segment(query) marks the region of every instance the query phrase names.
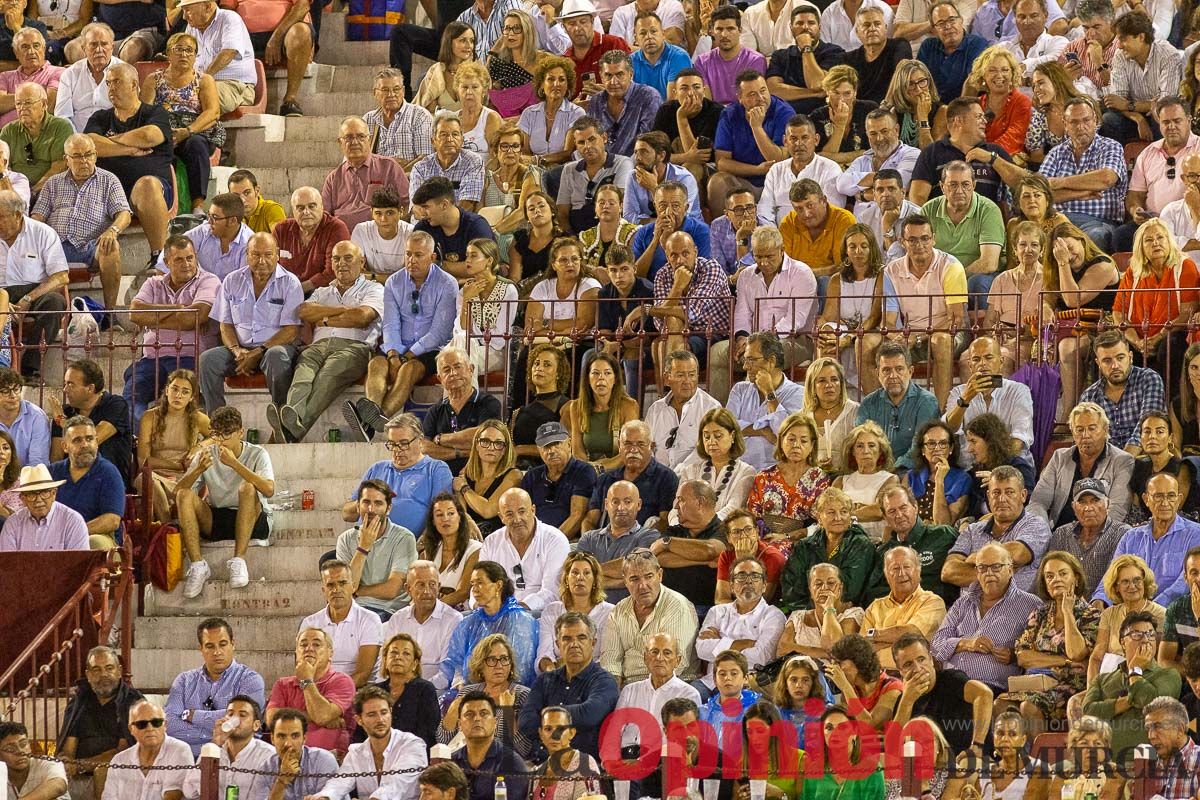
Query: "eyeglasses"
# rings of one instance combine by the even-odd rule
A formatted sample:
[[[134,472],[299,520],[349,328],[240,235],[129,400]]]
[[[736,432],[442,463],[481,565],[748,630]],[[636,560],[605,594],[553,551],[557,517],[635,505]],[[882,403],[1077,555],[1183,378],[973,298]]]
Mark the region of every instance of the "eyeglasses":
[[[1006,563],[993,563],[991,564],[976,564],[976,570],[980,575],[993,574],[1000,574],[1006,566],[1010,566]]]
[[[151,726],[156,729],[162,727],[165,722],[165,718],[151,718],[153,719],[135,721],[130,724],[138,730],[144,730]]]
[[[954,17],[951,17],[938,22],[932,23],[933,27],[940,29],[946,29],[962,19],[959,15]],[[997,38],[999,38],[999,34],[997,34]]]
[[[401,87],[392,87],[388,88],[380,87],[375,89],[376,93],[386,96],[400,96],[404,94],[404,89]]]
[[[1166,493],[1156,493],[1149,495],[1152,501],[1157,502],[1172,502],[1178,499],[1179,495],[1175,492],[1168,492]]]
[[[478,446],[483,449],[500,450],[504,449],[506,445],[506,441],[502,439],[494,439],[480,438],[478,441]]]
[[[5,388],[0,388],[0,396],[19,397],[22,392],[22,387],[18,385],[13,387]]]
[[[1156,639],[1157,635],[1155,631],[1129,631],[1126,635],[1127,638],[1137,641],[1152,641]]]
[[[92,152],[80,154],[71,154],[69,153],[65,154],[67,159],[74,160],[84,161],[96,158],[96,152],[92,150]]]
[[[731,576],[734,583],[740,583],[744,584],[753,583],[763,580],[765,576],[761,573],[742,573]]]
[[[1143,577],[1135,577],[1137,578],[1125,579],[1121,579],[1116,582],[1119,587],[1134,587],[1141,586],[1145,583]]]
[[[757,206],[753,204],[747,204],[745,205],[735,206],[727,208],[728,211],[736,215],[744,215],[756,212]]]
[[[365,141],[369,138],[369,134],[363,134],[360,133],[356,134],[347,134],[340,137],[341,140],[347,142],[360,142]]]
[[[1166,166],[1167,164],[1166,176],[1168,180],[1174,180],[1176,177],[1176,158],[1173,156],[1166,156]]]
[[[521,143],[502,143],[497,146],[497,149],[502,151],[511,152],[519,151],[521,148]]]
[[[409,449],[420,437],[414,437],[407,440],[391,441],[385,442],[385,448],[390,451],[395,452]]]
[[[923,445],[925,448],[937,450],[944,449],[949,449],[951,445],[950,441],[947,440],[927,441]]]
[[[519,25],[506,25],[502,27],[503,33],[510,34],[515,34],[523,32],[523,28]]]
[[[489,656],[485,657],[484,661],[487,666],[495,667],[496,666],[510,666],[512,662],[508,655],[503,655],[499,656]]]

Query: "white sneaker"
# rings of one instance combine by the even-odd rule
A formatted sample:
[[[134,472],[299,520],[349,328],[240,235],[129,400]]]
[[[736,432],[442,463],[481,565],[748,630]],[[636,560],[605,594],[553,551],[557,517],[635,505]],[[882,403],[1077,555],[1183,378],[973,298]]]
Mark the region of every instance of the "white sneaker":
[[[183,591],[183,596],[188,599],[192,599],[200,595],[206,582],[211,575],[211,569],[205,560],[199,560],[191,563],[185,576]]]
[[[245,560],[240,557],[235,557],[228,560],[226,563],[229,575],[229,584],[230,588],[237,589],[243,588],[247,586],[249,582],[248,568]]]

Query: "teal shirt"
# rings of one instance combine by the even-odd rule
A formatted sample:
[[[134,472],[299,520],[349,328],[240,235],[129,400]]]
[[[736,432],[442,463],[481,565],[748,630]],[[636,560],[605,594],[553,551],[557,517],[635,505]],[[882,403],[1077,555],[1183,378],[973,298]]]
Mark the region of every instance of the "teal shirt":
[[[864,398],[857,412],[856,426],[870,419],[878,424],[887,436],[896,457],[897,468],[911,469],[913,465],[910,455],[916,430],[922,423],[941,416],[936,398],[932,393],[918,386],[915,381],[910,381],[907,393],[898,406],[893,404],[885,389],[881,387]]]

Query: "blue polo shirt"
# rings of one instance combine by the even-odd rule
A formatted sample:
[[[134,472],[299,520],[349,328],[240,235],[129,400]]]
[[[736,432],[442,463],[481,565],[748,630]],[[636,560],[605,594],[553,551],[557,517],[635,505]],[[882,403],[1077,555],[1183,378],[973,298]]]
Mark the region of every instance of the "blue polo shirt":
[[[709,226],[701,220],[688,215],[678,229],[691,235],[695,244],[700,257],[711,258],[711,247]],[[655,223],[651,221],[640,227],[631,239],[631,246],[636,260],[640,258],[652,241]],[[647,275],[648,280],[653,281],[658,271],[666,262],[665,253],[660,245],[656,250]]]
[[[548,479],[548,468],[544,465],[539,465],[525,472],[519,487],[529,493],[535,508],[537,519],[546,524],[559,528],[570,516],[571,502],[574,497],[583,497],[590,500],[597,478],[595,470],[591,465],[577,458],[572,458],[555,484]]]
[[[361,480],[376,479],[384,481],[391,489],[395,495],[389,515],[391,521],[414,532],[419,532],[425,529],[429,510],[434,497],[443,492],[451,492],[452,475],[447,463],[424,455],[415,465],[403,470],[397,469],[390,460],[377,461],[364,474]],[[348,499],[358,500],[357,488]]]
[[[754,139],[744,108],[738,101],[726,107],[722,112],[718,122],[714,143],[715,150],[730,152],[733,159],[739,162],[754,165],[761,164],[766,160]],[[781,146],[788,121],[795,113],[791,105],[773,95],[763,125],[765,131],[774,143]],[[763,187],[765,176],[759,175],[742,178],[756,186]]]
[[[639,523],[644,523],[652,517],[668,513],[672,509],[678,486],[678,477],[674,471],[652,458],[649,465],[633,482],[639,491],[642,505],[637,518]],[[602,473],[597,480],[589,505],[589,510],[603,511],[604,501],[611,486],[618,481],[625,480],[623,466]]]
[[[692,66],[692,61],[685,50],[677,45],[667,43],[656,64],[651,65],[641,50],[635,50],[630,56],[633,66],[633,79],[635,83],[647,85],[655,89],[663,99],[667,100],[667,85],[675,80],[680,71]]]
[[[917,59],[925,64],[931,72],[940,97],[945,98],[953,98],[958,97],[977,57],[987,48],[988,42],[978,35],[967,33],[957,49],[952,54],[947,54],[943,44],[937,37],[931,36],[924,41],[918,50]]]
[[[67,481],[57,489],[56,501],[77,512],[88,522],[110,512],[122,517],[125,510],[125,482],[114,464],[100,454],[91,467],[78,481],[72,481],[68,459],[50,463],[49,469],[52,479]],[[119,545],[122,541],[123,527],[119,527],[113,536]]]

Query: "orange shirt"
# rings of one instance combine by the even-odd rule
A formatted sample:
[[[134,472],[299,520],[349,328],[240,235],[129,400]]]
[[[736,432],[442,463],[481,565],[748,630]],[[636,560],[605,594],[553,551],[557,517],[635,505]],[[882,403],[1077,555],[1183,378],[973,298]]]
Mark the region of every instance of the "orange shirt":
[[[1026,136],[1032,117],[1032,104],[1029,97],[1017,90],[1013,90],[1008,95],[1001,112],[992,119],[985,131],[986,141],[999,145],[1011,155],[1023,150]],[[987,96],[985,93],[980,99],[983,106],[987,110]]]
[[[828,208],[826,223],[816,238],[812,238],[807,227],[799,218],[795,211],[789,212],[781,222],[779,228],[783,241],[784,251],[789,257],[803,262],[813,269],[828,267],[842,263],[842,242],[847,228],[857,221],[851,212],[831,204]]]
[[[1200,299],[1200,275],[1192,260],[1185,258],[1181,265],[1179,282],[1180,290],[1176,290],[1175,270],[1165,269],[1159,278],[1147,272],[1134,286],[1132,268],[1127,269],[1121,278],[1113,310],[1122,314],[1127,322],[1137,327],[1138,334],[1143,337],[1158,335],[1164,325],[1177,317],[1181,303],[1196,302]],[[1145,291],[1158,288],[1163,291]],[[1131,291],[1136,288],[1143,291]]]

